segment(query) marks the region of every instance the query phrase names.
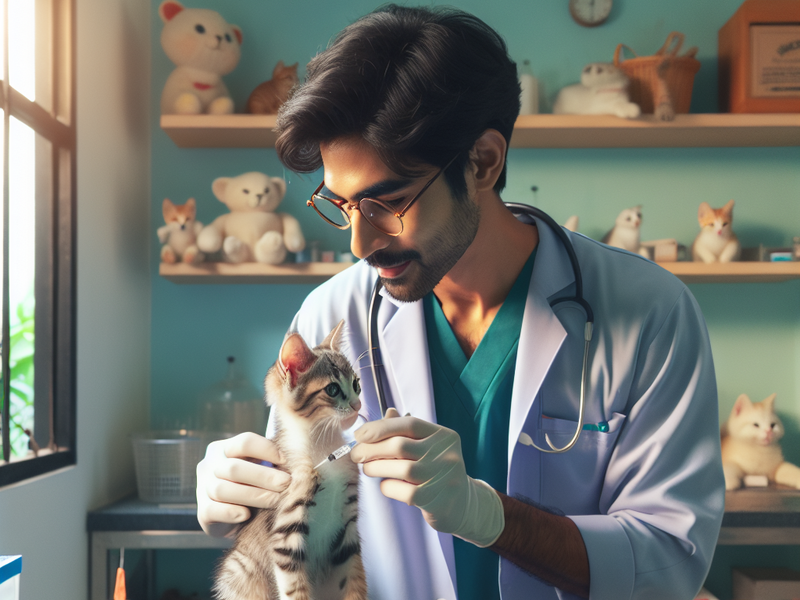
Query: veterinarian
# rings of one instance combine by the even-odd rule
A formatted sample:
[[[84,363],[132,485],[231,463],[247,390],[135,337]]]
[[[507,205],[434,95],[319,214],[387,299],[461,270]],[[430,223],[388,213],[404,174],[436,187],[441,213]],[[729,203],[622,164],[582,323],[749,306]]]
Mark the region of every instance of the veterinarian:
[[[554,229],[535,219],[533,224],[516,219],[501,200],[509,141],[519,109],[517,71],[501,38],[480,20],[455,10],[385,7],[349,26],[308,66],[307,79],[279,113],[277,152],[288,168],[302,173],[324,168],[324,182],[310,202],[341,227],[350,226],[352,254],[363,260],[311,292],[290,327],[312,344],[319,343],[341,318],[347,320],[348,357],[362,372],[362,412],[369,422],[354,433],[358,443],[349,456],[362,465],[359,528],[371,599],[389,600],[574,598],[671,600],[693,598],[705,579],[715,547],[724,505],[715,377],[706,326],[695,300],[680,281],[646,259],[567,232],[582,273],[582,294],[594,312],[594,330],[587,356],[585,414],[579,416],[586,310],[575,300],[577,281],[566,248]],[[198,520],[211,535],[228,535],[249,516],[249,507],[269,507],[292,475],[258,462],[282,463],[270,440],[250,433],[212,444],[198,468]],[[383,283],[377,327],[383,385],[390,409],[383,420],[370,370],[368,309],[377,278]],[[535,448],[564,447],[578,428],[581,437],[566,453],[547,453]]]

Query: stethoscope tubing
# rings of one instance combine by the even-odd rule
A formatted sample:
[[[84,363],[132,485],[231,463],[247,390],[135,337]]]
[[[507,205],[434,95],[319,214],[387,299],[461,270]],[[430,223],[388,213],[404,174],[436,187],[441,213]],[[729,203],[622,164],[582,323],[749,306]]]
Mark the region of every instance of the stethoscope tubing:
[[[580,437],[583,426],[586,393],[588,386],[588,363],[590,343],[592,338],[594,318],[592,308],[583,296],[583,283],[579,263],[572,244],[564,230],[546,213],[534,207],[518,203],[506,203],[506,205],[516,217],[523,216],[541,220],[557,234],[568,256],[574,274],[575,284],[575,295],[557,299],[551,302],[551,307],[565,301],[575,302],[582,307],[586,315],[584,330],[584,342],[577,428],[569,442],[560,448],[553,444],[548,434],[544,435],[549,448],[541,448],[531,441],[525,443],[544,453],[563,453],[574,447]],[[378,314],[382,298],[380,292],[382,285],[378,277],[372,293],[369,308],[369,317],[368,340],[372,376],[379,402],[382,417],[386,415],[387,403],[379,368],[382,366],[378,336]]]

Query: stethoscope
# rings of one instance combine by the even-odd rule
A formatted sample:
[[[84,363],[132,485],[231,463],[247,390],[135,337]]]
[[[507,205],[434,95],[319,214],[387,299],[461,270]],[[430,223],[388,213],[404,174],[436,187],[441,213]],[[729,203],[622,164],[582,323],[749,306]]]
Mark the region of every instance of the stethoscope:
[[[578,417],[577,427],[570,441],[560,449],[554,445],[546,433],[545,439],[550,448],[542,448],[536,445],[527,434],[521,434],[520,442],[546,453],[563,453],[572,448],[577,442],[583,428],[586,389],[588,385],[588,366],[589,348],[592,337],[594,316],[591,307],[584,297],[580,267],[572,244],[564,230],[546,213],[534,207],[518,203],[505,203],[514,216],[526,223],[534,224],[534,218],[542,221],[556,233],[567,253],[575,278],[575,292],[573,296],[561,297],[550,302],[551,307],[563,302],[573,302],[582,307],[586,316],[584,331],[584,345]],[[382,299],[380,292],[382,285],[379,277],[373,291],[369,308],[369,325],[368,338],[372,377],[380,404],[381,416],[386,414],[387,404],[380,370],[378,332],[378,313]]]

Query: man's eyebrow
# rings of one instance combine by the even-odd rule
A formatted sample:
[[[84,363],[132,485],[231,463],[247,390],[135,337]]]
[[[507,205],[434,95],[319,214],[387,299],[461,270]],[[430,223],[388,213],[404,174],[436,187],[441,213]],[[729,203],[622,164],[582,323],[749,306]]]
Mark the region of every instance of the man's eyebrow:
[[[391,194],[408,186],[415,181],[412,179],[393,179],[378,182],[356,193],[350,200],[354,202],[367,197],[373,198],[388,194]],[[327,191],[329,196],[334,199],[339,200],[346,200],[331,190],[327,186],[323,186],[323,190]]]

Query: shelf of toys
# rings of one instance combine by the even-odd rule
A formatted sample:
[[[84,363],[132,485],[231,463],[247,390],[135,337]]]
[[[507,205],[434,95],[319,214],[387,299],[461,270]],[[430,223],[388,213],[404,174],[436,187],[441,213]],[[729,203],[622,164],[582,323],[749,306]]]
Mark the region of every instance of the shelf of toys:
[[[800,114],[678,114],[673,121],[658,121],[650,114],[634,119],[625,119],[610,115],[573,115],[538,114],[519,116],[510,142],[512,148],[593,148],[616,147],[765,147],[800,146]],[[229,114],[225,115],[161,115],[161,127],[177,146],[184,148],[258,148],[274,147],[276,115]]]

